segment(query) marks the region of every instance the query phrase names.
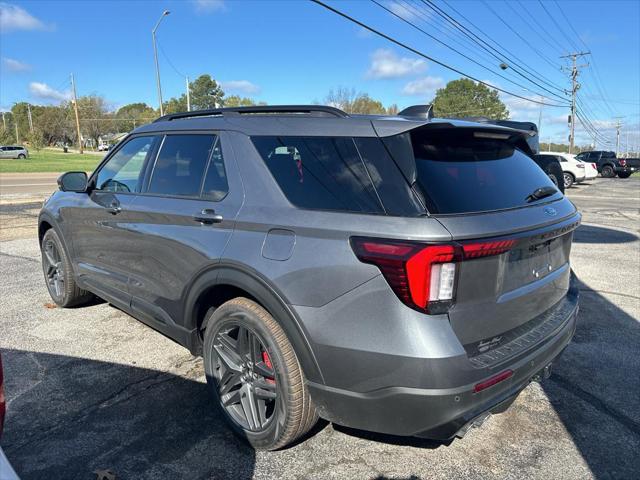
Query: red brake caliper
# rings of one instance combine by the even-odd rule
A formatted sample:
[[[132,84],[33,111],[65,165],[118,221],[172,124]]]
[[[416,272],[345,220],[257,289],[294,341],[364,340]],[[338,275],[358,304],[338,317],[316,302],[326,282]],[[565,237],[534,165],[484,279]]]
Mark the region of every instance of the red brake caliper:
[[[267,367],[268,368],[273,370],[273,366],[269,356],[268,352],[264,351],[262,353],[262,359],[264,363]],[[267,377],[267,382],[270,383],[275,384],[275,378],[271,377]]]

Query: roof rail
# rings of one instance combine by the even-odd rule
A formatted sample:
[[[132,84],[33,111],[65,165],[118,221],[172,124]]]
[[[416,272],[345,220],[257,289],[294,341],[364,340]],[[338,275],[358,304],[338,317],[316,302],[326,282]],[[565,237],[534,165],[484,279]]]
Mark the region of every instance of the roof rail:
[[[164,121],[169,121],[187,118],[191,118],[209,116],[221,116],[247,114],[285,114],[289,113],[294,114],[312,114],[316,113],[322,116],[327,116],[331,115],[336,117],[345,118],[350,117],[347,113],[337,108],[328,106],[316,105],[277,105],[275,106],[262,106],[234,107],[200,110],[188,112],[182,112],[165,115],[156,119],[153,123]]]

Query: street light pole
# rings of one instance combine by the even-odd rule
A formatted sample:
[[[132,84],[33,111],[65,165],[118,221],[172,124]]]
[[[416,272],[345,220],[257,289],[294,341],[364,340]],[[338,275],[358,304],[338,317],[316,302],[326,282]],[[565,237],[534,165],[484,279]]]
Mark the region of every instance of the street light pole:
[[[152,38],[154,53],[154,57],[156,73],[157,88],[158,92],[159,107],[160,115],[163,116],[163,104],[161,87],[159,67],[157,50],[156,39],[156,32],[161,22],[165,16],[169,15],[170,11],[165,10],[156,24],[152,31]]]

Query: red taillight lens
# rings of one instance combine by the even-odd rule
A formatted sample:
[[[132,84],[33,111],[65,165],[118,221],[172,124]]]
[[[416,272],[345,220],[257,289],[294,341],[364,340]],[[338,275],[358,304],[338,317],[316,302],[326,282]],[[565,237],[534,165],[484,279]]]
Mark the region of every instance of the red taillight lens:
[[[515,243],[515,240],[502,240],[496,241],[474,243],[467,243],[462,246],[465,258],[476,258],[497,255],[504,253],[512,248]]]
[[[513,375],[513,370],[506,370],[484,381],[479,383],[474,386],[474,393],[477,393],[497,384],[509,378]]]
[[[380,270],[392,289],[403,303],[416,310],[432,314],[446,313],[454,302],[457,265],[460,261],[501,254],[514,247],[515,240],[502,240],[483,242],[466,243],[461,245],[446,244],[432,245],[404,241],[359,237],[351,237],[351,245],[359,261],[376,265]]]
[[[626,165],[626,159],[618,159],[618,163],[619,161],[620,166],[625,167]]]
[[[592,168],[597,170],[597,167],[595,163],[591,163]]]
[[[4,421],[6,410],[6,405],[4,392],[3,377],[2,360],[0,355],[0,437],[2,434]]]

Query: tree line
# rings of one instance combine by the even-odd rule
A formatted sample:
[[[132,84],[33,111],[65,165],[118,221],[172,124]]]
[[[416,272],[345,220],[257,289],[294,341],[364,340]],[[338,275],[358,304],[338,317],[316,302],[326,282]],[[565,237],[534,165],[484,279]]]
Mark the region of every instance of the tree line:
[[[0,144],[27,143],[33,148],[56,145],[78,145],[73,101],[65,101],[58,105],[30,105],[26,102],[15,103],[9,112],[3,113],[3,122],[0,126]],[[78,107],[81,133],[84,145],[95,147],[110,136],[128,132],[143,124],[151,122],[159,116],[158,110],[142,102],[127,104],[114,111],[110,109],[104,97],[96,95],[78,97]],[[450,118],[481,116],[493,119],[509,119],[509,111],[499,97],[497,91],[467,79],[458,79],[450,82],[444,87],[436,91],[432,99],[424,102],[433,104],[435,116]],[[218,82],[209,75],[204,73],[189,84],[191,111],[224,107],[267,105],[252,98],[233,95],[227,96]],[[385,106],[382,102],[352,88],[341,87],[331,90],[321,101],[315,100],[316,105],[321,103],[339,108],[348,113],[365,114],[396,115],[399,109],[396,104]],[[183,94],[163,102],[164,114],[187,111],[188,103],[187,94]],[[29,109],[31,117],[29,122]]]

